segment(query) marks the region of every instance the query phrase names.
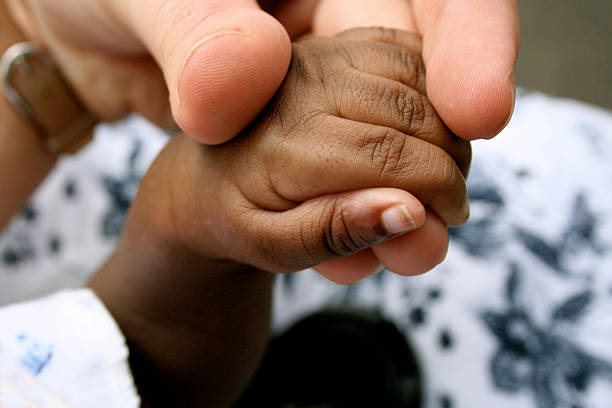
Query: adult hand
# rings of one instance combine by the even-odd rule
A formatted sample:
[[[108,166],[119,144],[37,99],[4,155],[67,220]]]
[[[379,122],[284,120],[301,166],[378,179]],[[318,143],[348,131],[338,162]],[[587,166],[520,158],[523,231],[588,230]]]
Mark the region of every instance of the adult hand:
[[[203,143],[218,143],[228,140],[252,120],[273,94],[285,74],[290,54],[290,47],[284,28],[262,11],[256,0],[150,0],[146,2],[134,0],[96,0],[85,2],[77,0],[2,0],[7,2],[17,20],[28,35],[51,49],[81,97],[92,111],[103,119],[114,119],[135,110],[162,126],[171,126],[170,106],[180,127]],[[309,32],[318,35],[327,35],[358,26],[381,26],[407,29],[424,37],[423,57],[428,71],[428,95],[441,117],[454,132],[466,139],[491,137],[504,127],[510,116],[514,100],[512,73],[519,42],[518,14],[515,0],[488,1],[484,0],[382,0],[261,0],[262,5],[283,23],[293,37]]]
[[[396,273],[411,274],[427,271],[441,260],[446,250],[447,236],[445,225],[458,225],[466,220],[468,211],[464,176],[467,172],[470,160],[470,144],[449,133],[424,95],[425,81],[420,55],[420,40],[409,33],[380,29],[359,29],[346,32],[335,38],[312,38],[295,43],[292,63],[285,81],[271,102],[258,118],[236,138],[220,146],[203,146],[184,136],[176,136],[158,157],[143,180],[125,231],[146,228],[148,236],[164,237],[165,245],[185,248],[206,258],[233,260],[272,272],[290,272],[349,255],[357,266],[351,270],[337,269],[325,275],[338,283],[352,283],[373,272],[380,262]],[[424,204],[439,214],[426,218]],[[413,247],[415,252],[397,252],[398,247]]]
[[[357,26],[379,26],[400,28],[416,33],[423,38],[423,58],[427,71],[427,96],[445,123],[459,136],[467,140],[492,137],[504,128],[512,113],[515,94],[512,73],[516,58],[520,34],[516,0],[502,0],[494,2],[482,0],[302,0],[278,1],[270,0],[268,5],[271,11],[285,26],[293,39],[306,34],[329,35]],[[416,233],[410,233],[387,244],[386,249],[393,244],[396,259],[408,264],[422,265],[422,254],[428,250],[421,240],[410,240]],[[362,253],[318,266],[316,270],[327,276],[365,268]],[[446,246],[447,235],[440,233],[435,236],[440,240],[435,247]],[[429,215],[426,222],[444,228],[435,216]]]
[[[520,39],[519,19],[516,0],[491,1],[487,0],[292,0],[274,2],[273,13],[287,28],[290,34],[297,36],[310,32],[316,35],[331,35],[349,28],[367,26],[380,26],[404,29],[418,34],[423,37],[423,57],[427,71],[427,94],[433,105],[445,123],[459,136],[467,140],[493,137],[507,124],[512,112],[515,94],[512,73],[516,58]]]
[[[49,48],[78,94],[90,110],[103,120],[117,119],[135,110],[161,126],[174,128],[171,110],[178,125],[189,134],[202,142],[219,143],[231,138],[251,122],[272,96],[283,79],[289,63],[291,48],[288,35],[280,23],[260,9],[257,0],[63,0],[1,0],[8,4],[13,16],[27,36]]]

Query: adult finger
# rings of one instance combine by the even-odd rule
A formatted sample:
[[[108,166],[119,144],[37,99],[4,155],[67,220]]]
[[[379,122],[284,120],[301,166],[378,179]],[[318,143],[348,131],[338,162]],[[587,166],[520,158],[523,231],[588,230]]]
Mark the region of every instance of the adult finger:
[[[292,39],[296,39],[310,32],[312,28],[313,15],[320,0],[260,0],[259,2],[263,9],[267,11],[274,16],[277,20],[283,24]]]
[[[334,35],[345,30],[356,27],[372,27],[376,26],[414,31],[413,19],[409,0],[321,0],[318,6],[313,19],[313,33],[317,35]]]
[[[512,73],[517,56],[520,33],[516,0],[489,1],[485,0],[413,0],[414,14],[419,31],[424,37],[424,58],[427,69],[427,84],[428,96],[445,123],[458,135],[466,139],[489,138],[498,133],[508,123],[513,107],[515,94]]]
[[[285,30],[279,22],[261,10],[255,0],[149,0],[144,5],[142,1],[111,0],[113,11],[124,24],[136,33],[155,58],[162,70],[169,89],[171,107],[178,125],[189,135],[204,143],[213,144],[221,143],[231,138],[252,121],[272,96],[283,79],[289,63],[291,52],[290,40]]]

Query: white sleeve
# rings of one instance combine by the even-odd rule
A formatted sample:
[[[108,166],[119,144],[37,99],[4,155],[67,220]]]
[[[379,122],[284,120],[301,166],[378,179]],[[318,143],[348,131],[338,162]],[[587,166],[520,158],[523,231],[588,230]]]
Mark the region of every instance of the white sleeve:
[[[64,291],[42,299],[0,308],[0,408],[22,408],[36,406],[48,408],[91,408],[138,407],[140,402],[128,364],[128,349],[120,329],[102,303],[90,289]]]

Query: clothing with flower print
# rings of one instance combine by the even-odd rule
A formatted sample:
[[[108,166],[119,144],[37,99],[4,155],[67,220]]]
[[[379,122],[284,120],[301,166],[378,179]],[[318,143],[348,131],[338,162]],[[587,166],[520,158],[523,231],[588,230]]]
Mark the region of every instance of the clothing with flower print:
[[[612,113],[579,103],[519,90],[514,118],[498,138],[473,143],[473,164],[468,184],[473,216],[466,225],[451,230],[451,242],[446,261],[427,275],[405,278],[385,271],[354,286],[343,287],[331,284],[310,270],[279,277],[276,282],[274,323],[278,332],[307,314],[325,307],[356,306],[378,310],[400,328],[419,357],[426,408],[469,407],[600,408],[612,404],[612,219]],[[167,142],[167,136],[136,116],[124,122],[99,127],[94,143],[75,157],[63,159],[20,216],[13,220],[0,241],[0,301],[5,304],[34,298],[65,288],[80,287],[112,250],[139,179],[158,150]],[[12,364],[27,369],[43,362],[42,348],[37,348],[36,360],[14,360],[0,353],[0,369]],[[55,354],[43,364],[42,372],[67,363]],[[7,338],[0,336],[0,351],[6,349]]]

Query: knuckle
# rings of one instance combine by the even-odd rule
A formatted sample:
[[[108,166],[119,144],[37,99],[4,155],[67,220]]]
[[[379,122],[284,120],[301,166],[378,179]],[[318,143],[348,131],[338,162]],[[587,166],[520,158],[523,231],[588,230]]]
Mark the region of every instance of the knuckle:
[[[390,129],[382,128],[383,130],[366,138],[364,144],[360,150],[368,155],[373,167],[378,171],[380,180],[383,181],[391,178],[395,178],[406,171],[406,166],[411,167],[411,162],[410,158],[412,155],[406,145],[406,138],[400,133]]]
[[[328,53],[326,50],[328,48],[323,39],[310,39],[300,43],[294,44],[292,57],[289,70],[291,74],[295,75],[299,79],[305,81],[309,84],[325,84],[327,75],[325,68],[328,60],[326,57]]]
[[[425,66],[420,55],[418,55],[404,48],[397,48],[398,54],[397,62],[399,65],[398,69],[403,73],[403,80],[405,84],[420,91],[425,91]]]
[[[293,97],[291,108],[304,104],[305,100],[324,109],[328,109],[335,105],[334,94],[335,84],[341,80],[338,73],[342,71],[338,67],[347,65],[346,58],[350,57],[334,51],[334,47],[329,39],[316,38],[307,40],[294,44],[292,57],[288,73],[283,86],[284,93]],[[340,58],[344,62],[338,63]],[[296,98],[300,98],[299,102]]]
[[[336,51],[337,55],[345,65],[353,69],[357,70],[357,68],[354,57],[354,50],[350,47],[348,47],[346,43],[338,42],[336,47]]]
[[[327,224],[323,231],[323,245],[330,254],[335,257],[346,256],[370,247],[370,242],[366,239],[354,228],[348,209],[340,203],[338,199],[333,199],[327,204],[326,213],[327,216],[321,219],[327,220]]]
[[[431,190],[454,194],[461,193],[464,180],[462,175],[454,160],[443,150],[435,145],[429,144],[430,148],[429,159],[424,174],[424,176],[431,180]]]
[[[373,38],[378,40],[382,42],[386,42],[394,44],[400,43],[402,40],[402,32],[396,29],[380,26],[375,26],[373,27],[365,27],[355,28],[348,31],[349,33],[353,33],[357,35],[363,36],[365,38]]]
[[[434,209],[438,211],[448,225],[454,226],[465,222],[469,214],[466,210],[465,204],[467,197],[467,190],[464,178],[461,171],[455,162],[446,154],[439,157],[433,167],[437,176],[431,177],[431,182],[428,186],[429,192],[429,202]]]
[[[409,135],[417,135],[423,132],[423,129],[426,128],[426,123],[432,115],[433,109],[428,102],[425,97],[418,93],[414,92],[406,92],[401,89],[399,89],[391,94],[392,104],[397,110],[398,115]]]
[[[462,172],[451,156],[446,151],[434,144],[422,141],[391,129],[383,128],[374,134],[367,135],[359,148],[361,155],[365,155],[378,175],[379,182],[413,190],[427,203],[431,202],[435,196],[446,195],[460,201],[465,193],[465,184]]]
[[[461,139],[458,138],[456,152],[454,155],[454,158],[464,178],[467,178],[469,171],[471,163],[472,157],[472,148],[470,143]]]

